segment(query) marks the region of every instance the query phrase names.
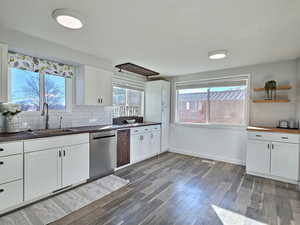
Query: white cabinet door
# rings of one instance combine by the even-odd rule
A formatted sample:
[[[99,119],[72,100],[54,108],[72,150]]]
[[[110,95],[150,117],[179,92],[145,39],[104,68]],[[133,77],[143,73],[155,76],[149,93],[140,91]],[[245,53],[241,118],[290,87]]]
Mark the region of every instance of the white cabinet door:
[[[161,147],[161,133],[159,131],[155,131],[151,133],[151,141],[150,145],[151,149],[151,157],[156,155],[160,153]]]
[[[271,175],[288,179],[296,181],[298,180],[299,162],[299,145],[297,144],[283,143],[278,142],[274,142],[272,143],[271,154]]]
[[[151,138],[151,133],[149,132],[147,133],[142,134],[142,138],[143,137],[141,141],[140,152],[141,150],[141,160],[143,160],[151,157],[152,155]]]
[[[247,145],[247,149],[246,168],[247,172],[253,172],[263,174],[269,174],[270,172],[270,142],[252,140],[248,140]]]
[[[59,149],[55,148],[57,149],[52,149],[34,152],[29,153],[25,153],[25,158],[24,162],[25,170],[24,180],[25,186],[24,185],[25,191],[25,200],[30,200],[37,197],[50,193],[55,190],[59,189],[61,186],[61,159],[59,156]]]
[[[131,146],[130,157],[131,163],[133,163],[137,162],[141,160],[141,154],[140,150],[141,142],[142,135],[138,135],[140,134],[136,135],[131,135],[131,144],[130,142]]]
[[[89,144],[79,144],[81,145],[76,145],[68,147],[63,148],[62,151],[62,183],[63,187],[78,183],[85,180],[89,178]]]
[[[85,91],[84,89],[85,100],[85,104],[88,105],[95,105],[108,106],[112,105],[112,72],[108,71],[102,69],[89,66],[85,66],[84,75]]]

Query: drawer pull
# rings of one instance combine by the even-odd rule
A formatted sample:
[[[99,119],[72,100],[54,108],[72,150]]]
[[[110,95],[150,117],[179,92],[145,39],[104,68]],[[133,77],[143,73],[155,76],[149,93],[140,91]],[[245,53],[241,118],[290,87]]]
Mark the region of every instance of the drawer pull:
[[[0,193],[4,192],[4,189],[0,189]]]
[[[262,137],[262,135],[256,135],[256,137]]]
[[[288,137],[280,137],[283,139],[288,139]]]
[[[0,161],[0,165],[3,165],[5,163],[2,161]]]
[[[4,149],[2,148],[0,148],[0,152],[4,151]]]

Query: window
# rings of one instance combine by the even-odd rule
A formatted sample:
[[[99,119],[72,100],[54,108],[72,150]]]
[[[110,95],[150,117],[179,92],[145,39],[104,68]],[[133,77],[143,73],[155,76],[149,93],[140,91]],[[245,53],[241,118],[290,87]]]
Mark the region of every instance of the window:
[[[115,116],[142,116],[144,112],[144,91],[114,86],[113,89],[113,100],[114,112]]]
[[[49,110],[66,110],[66,78],[58,76],[47,74],[43,75],[37,72],[13,68],[10,68],[10,101],[13,103],[20,104],[23,111],[39,111],[44,101],[49,104]],[[41,90],[43,90],[44,96],[41,96]],[[39,82],[42,80],[44,82]]]
[[[20,104],[23,111],[40,111],[44,102],[48,103],[50,110],[66,110],[67,106],[67,86],[69,87],[67,79],[73,77],[73,66],[63,64],[16,53],[9,52],[8,56],[9,74],[8,78],[9,84],[9,101],[18,104]]]
[[[38,73],[30,71],[13,68],[11,68],[10,71],[10,101],[21,105],[23,111],[39,111],[40,109],[40,89],[39,80],[40,78]]]
[[[246,98],[247,88],[246,81],[241,81],[239,82],[227,82],[207,84],[192,85],[188,86],[186,85],[181,87],[177,85],[177,122],[190,123],[213,124],[246,124]]]

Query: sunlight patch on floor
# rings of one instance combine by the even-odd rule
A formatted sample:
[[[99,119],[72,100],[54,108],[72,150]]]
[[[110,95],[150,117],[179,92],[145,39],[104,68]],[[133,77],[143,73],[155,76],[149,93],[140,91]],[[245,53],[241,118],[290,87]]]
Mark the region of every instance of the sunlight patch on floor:
[[[234,212],[223,208],[221,208],[215,205],[212,205],[212,207],[218,216],[221,221],[222,221],[223,225],[268,225],[268,224],[252,219],[240,214]]]

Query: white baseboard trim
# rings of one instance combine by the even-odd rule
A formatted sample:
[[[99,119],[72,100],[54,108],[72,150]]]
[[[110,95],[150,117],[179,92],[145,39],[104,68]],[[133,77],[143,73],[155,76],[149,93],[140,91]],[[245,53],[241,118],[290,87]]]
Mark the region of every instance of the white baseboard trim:
[[[221,157],[213,155],[205,154],[188,150],[183,149],[179,149],[170,147],[169,150],[169,152],[172,152],[197,157],[213,160],[225,162],[233,164],[245,166],[245,161],[237,159],[233,159],[224,157]]]

